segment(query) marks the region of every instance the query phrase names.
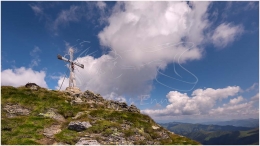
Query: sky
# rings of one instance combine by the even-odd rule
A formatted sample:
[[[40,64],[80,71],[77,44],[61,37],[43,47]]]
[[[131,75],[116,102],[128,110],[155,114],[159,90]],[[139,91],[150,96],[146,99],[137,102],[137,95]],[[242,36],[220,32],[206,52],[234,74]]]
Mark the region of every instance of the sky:
[[[67,62],[56,59],[58,54],[69,59],[68,51],[71,47],[74,51],[74,61],[84,65],[84,69],[75,67],[76,85],[83,91],[90,90],[96,93],[100,93],[106,99],[116,100],[136,105],[142,113],[147,114],[158,122],[170,122],[175,121],[197,123],[195,122],[218,121],[236,119],[259,118],[259,2],[175,2],[171,1],[163,2],[154,1],[138,2],[95,1],[89,2],[15,2],[1,1],[1,85],[20,87],[29,82],[33,82],[45,88],[55,90],[64,90],[68,85],[69,70]]]

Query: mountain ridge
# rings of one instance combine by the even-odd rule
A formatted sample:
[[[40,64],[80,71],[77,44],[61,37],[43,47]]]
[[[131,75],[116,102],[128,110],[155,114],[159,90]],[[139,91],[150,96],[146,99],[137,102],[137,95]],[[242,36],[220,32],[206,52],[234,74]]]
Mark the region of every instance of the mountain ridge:
[[[136,144],[147,144],[151,145],[156,144],[200,144],[200,143],[182,136],[172,133],[159,125],[147,115],[141,114],[139,109],[132,105],[128,106],[126,103],[109,100],[105,100],[100,94],[96,94],[90,91],[80,92],[48,90],[34,85],[24,87],[24,86],[16,88],[9,86],[1,86],[1,120],[2,124],[1,133],[1,144],[58,144],[74,144],[78,145],[87,144],[125,144],[129,145]]]
[[[201,143],[207,145],[207,144],[214,145],[220,145],[218,144],[225,145],[237,145],[241,144],[245,145],[250,144],[259,144],[259,127],[255,128],[247,127],[239,127],[227,125],[226,126],[214,125],[193,124],[187,123],[173,122],[169,122],[171,123],[161,123],[160,125],[177,134],[179,134],[188,137]]]
[[[259,119],[256,119],[251,118],[247,119],[234,119],[226,121],[220,121],[204,122],[203,122],[199,124],[212,125],[222,125],[220,126],[228,125],[242,127],[250,127],[254,128],[255,127],[259,127]]]

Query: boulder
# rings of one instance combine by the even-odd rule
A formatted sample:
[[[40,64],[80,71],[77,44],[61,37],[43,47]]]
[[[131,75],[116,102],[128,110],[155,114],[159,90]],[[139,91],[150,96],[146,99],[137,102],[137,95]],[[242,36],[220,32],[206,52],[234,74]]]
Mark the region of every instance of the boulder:
[[[24,86],[27,88],[30,88],[32,90],[36,90],[40,89],[40,86],[36,85],[38,84],[32,83],[28,83]]]
[[[45,113],[41,113],[38,115],[42,116],[54,119],[60,122],[65,122],[65,118],[61,115],[56,112],[56,109],[51,108]]]
[[[83,95],[86,99],[88,102],[92,102],[96,103],[100,102],[104,102],[104,101],[103,97],[99,94],[96,94],[88,90],[84,92]]]
[[[29,115],[31,111],[27,109],[22,107],[23,106],[17,105],[19,104],[11,105],[7,104],[3,109],[8,113],[7,116],[9,118],[10,118],[22,115]]]
[[[128,105],[124,102],[119,102],[118,104],[120,109],[123,110],[127,110],[128,109]]]
[[[82,92],[81,91],[78,87],[67,87],[65,90],[66,93],[71,96],[75,97],[79,97]]]
[[[61,125],[53,125],[47,128],[44,128],[44,133],[42,134],[49,138],[54,138],[54,135],[62,131],[61,130],[60,127],[61,129]]]
[[[73,130],[79,132],[85,130],[90,127],[92,126],[87,120],[87,122],[73,121],[69,123],[68,129]]]

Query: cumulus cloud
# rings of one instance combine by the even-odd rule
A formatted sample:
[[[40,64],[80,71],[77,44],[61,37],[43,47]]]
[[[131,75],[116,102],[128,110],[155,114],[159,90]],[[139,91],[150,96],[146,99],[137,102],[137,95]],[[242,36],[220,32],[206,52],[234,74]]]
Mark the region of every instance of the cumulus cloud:
[[[3,70],[1,73],[1,85],[5,85],[12,86],[16,87],[25,85],[26,83],[31,82],[38,84],[39,86],[47,88],[47,85],[44,79],[46,75],[47,74],[43,71],[35,71],[30,68],[20,67],[21,68],[9,69]]]
[[[253,106],[253,102],[251,101],[249,102],[248,102],[237,104],[231,104],[233,103],[226,104],[221,107],[215,108],[216,109],[211,109],[209,112],[210,115],[241,115],[256,114],[258,113],[258,109],[254,109]]]
[[[54,87],[58,90],[65,90],[69,85],[69,77],[63,76],[59,76],[58,85]]]
[[[244,100],[245,99],[241,96],[239,96],[239,97],[231,99],[230,98],[230,102],[229,103],[233,105],[236,104],[237,104]]]
[[[154,116],[168,116],[189,115],[199,115],[208,114],[208,113],[215,105],[217,100],[218,101],[235,95],[240,91],[240,87],[236,86],[228,86],[228,87],[220,89],[214,89],[210,88],[204,89],[198,89],[193,91],[192,96],[193,97],[189,97],[186,93],[181,93],[177,91],[170,91],[167,95],[168,100],[171,104],[167,105],[165,109],[152,110],[148,109],[142,111],[143,113],[148,114]]]
[[[243,32],[243,26],[241,25],[234,25],[230,23],[222,23],[216,28],[212,36],[212,41],[215,47],[220,48],[224,48],[230,44],[235,41],[236,38],[240,36]]]
[[[163,70],[171,63],[178,63],[182,64],[192,60],[199,60],[202,56],[203,48],[198,47],[203,41],[204,36],[203,31],[208,25],[206,18],[207,14],[207,8],[210,2],[193,2],[188,4],[187,2],[118,2],[113,9],[112,14],[107,18],[108,24],[98,35],[100,43],[103,47],[108,48],[108,53],[98,58],[88,56],[77,58],[80,63],[84,64],[85,68],[76,72],[77,85],[83,90],[89,89],[104,95],[114,92],[119,96],[123,94],[135,95],[146,94],[152,90],[152,82],[158,74],[158,70]],[[180,43],[184,39],[190,43]]]
[[[251,97],[251,100],[254,101],[258,101],[259,99],[259,94],[258,92],[255,96]]]

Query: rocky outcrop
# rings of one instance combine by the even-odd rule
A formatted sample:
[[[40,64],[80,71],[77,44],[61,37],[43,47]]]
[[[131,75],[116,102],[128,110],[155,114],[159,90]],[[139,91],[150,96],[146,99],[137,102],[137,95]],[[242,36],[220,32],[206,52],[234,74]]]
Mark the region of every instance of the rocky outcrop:
[[[82,92],[81,91],[78,87],[67,87],[65,91],[66,93],[67,94],[73,97],[79,97]]]
[[[81,98],[77,97],[76,96],[74,100],[72,100],[71,104],[83,104],[84,103]]]
[[[65,119],[62,115],[58,114],[56,109],[51,108],[45,113],[41,113],[38,115],[43,116],[49,118],[51,118],[60,122],[65,122]]]
[[[13,105],[6,104],[8,105],[5,105],[3,109],[7,112],[7,117],[10,118],[18,116],[22,116],[20,115],[24,116],[29,115],[31,111],[17,104]]]
[[[84,92],[82,96],[86,101],[87,102],[91,102],[92,100],[92,102],[97,104],[102,103],[104,103],[105,100],[104,99],[100,94],[96,94],[88,90]]]
[[[53,125],[47,128],[44,128],[44,133],[42,134],[49,138],[54,138],[54,135],[60,132],[61,132],[61,125]]]
[[[30,88],[32,90],[39,90],[40,88],[41,87],[34,83],[28,83],[25,85],[26,88]]]
[[[90,104],[88,105],[92,108],[95,108],[95,106],[93,105],[102,106],[105,108],[111,109],[113,110],[124,111],[140,113],[140,110],[135,106],[134,105],[128,106],[127,103],[123,102],[115,101],[111,100],[107,100],[103,98],[100,94],[96,94],[88,90],[83,93],[78,92],[78,94],[76,97],[74,91],[72,92],[69,91],[73,89],[71,88],[68,92],[66,88],[66,94],[70,96],[69,98],[72,99],[70,103],[73,104]]]
[[[90,127],[93,126],[88,122],[83,122],[77,121],[73,121],[69,123],[68,128],[68,129],[73,130],[79,132],[85,130]]]
[[[135,105],[131,105],[128,109],[129,112],[133,112],[140,113],[140,111]]]

